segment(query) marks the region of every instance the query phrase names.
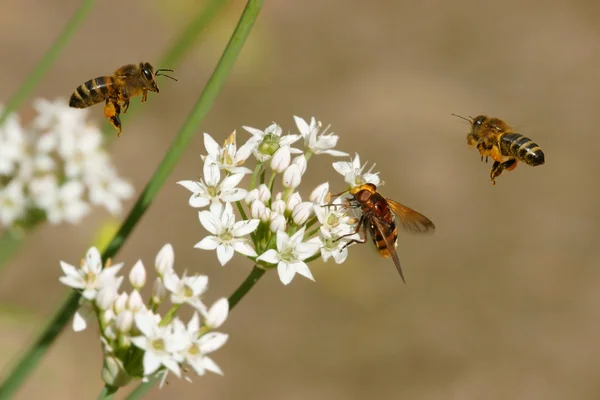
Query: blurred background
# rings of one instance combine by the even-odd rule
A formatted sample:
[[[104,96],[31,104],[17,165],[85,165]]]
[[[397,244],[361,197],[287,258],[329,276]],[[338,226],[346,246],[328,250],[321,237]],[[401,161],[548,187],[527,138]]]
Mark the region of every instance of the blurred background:
[[[398,251],[409,283],[403,285],[391,261],[380,258],[372,246],[352,247],[346,264],[314,262],[311,266],[316,283],[298,277],[286,288],[269,272],[236,308],[222,330],[231,335],[228,344],[213,356],[226,375],[197,377],[192,384],[174,378],[163,390],[154,389],[147,398],[266,399],[596,399],[600,397],[600,278],[598,176],[598,107],[600,103],[600,3],[589,1],[405,1],[309,0],[301,1],[267,1],[232,74],[181,163],[115,260],[130,268],[139,257],[150,267],[159,248],[167,242],[174,244],[177,270],[202,271],[210,276],[209,302],[231,293],[250,271],[251,265],[240,258],[221,269],[214,253],[192,248],[206,234],[187,202],[189,193],[174,182],[201,176],[202,132],[209,132],[220,142],[235,128],[241,142],[249,136],[240,126],[265,127],[275,120],[287,131],[295,129],[292,116],[316,117],[341,136],[338,148],[375,163],[386,183],[381,192],[427,215],[437,225],[436,235],[421,237],[400,233]],[[157,60],[201,6],[203,1],[108,0],[98,3],[35,92],[35,96],[67,98],[80,83],[128,63]],[[76,265],[108,217],[99,210],[78,226],[43,227],[29,237],[19,254],[4,268],[0,282],[0,366],[4,375],[69,292],[58,281],[60,259]],[[162,81],[160,95],[152,94],[135,118],[123,117],[124,133],[112,146],[112,155],[122,174],[141,191],[190,111],[223,50],[245,3],[232,1],[174,73],[180,82]],[[10,0],[0,17],[0,102],[7,100],[58,35],[78,5],[76,0]],[[101,350],[94,328],[77,335],[67,328],[16,398],[94,399],[100,391]],[[546,155],[546,165],[533,168],[522,164],[498,178],[495,188],[489,181],[489,168],[465,142],[469,124],[449,114],[498,116],[540,144]],[[305,196],[324,179],[343,190],[343,182],[330,166],[334,158],[323,156],[312,159],[301,192]],[[100,105],[89,115],[104,124]],[[20,113],[25,120],[33,115],[29,103]]]

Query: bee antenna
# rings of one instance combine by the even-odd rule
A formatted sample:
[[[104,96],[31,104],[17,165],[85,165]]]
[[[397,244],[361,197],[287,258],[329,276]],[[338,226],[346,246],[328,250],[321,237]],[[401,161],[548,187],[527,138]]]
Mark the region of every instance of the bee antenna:
[[[451,115],[455,116],[461,119],[468,121],[469,123],[473,123],[472,118],[471,119],[455,114],[452,113]]]
[[[160,72],[175,72],[171,69],[159,69],[155,71],[155,76],[164,76],[171,79],[175,81],[179,81],[177,79],[171,76],[165,74]]]

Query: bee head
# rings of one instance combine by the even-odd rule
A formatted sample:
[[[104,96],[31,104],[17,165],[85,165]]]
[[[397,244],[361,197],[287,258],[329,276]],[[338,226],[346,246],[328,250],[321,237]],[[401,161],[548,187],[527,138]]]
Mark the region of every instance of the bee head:
[[[151,64],[147,62],[143,63],[140,63],[140,76],[143,83],[144,88],[154,92],[159,93],[159,89],[155,79],[155,76],[153,68]]]

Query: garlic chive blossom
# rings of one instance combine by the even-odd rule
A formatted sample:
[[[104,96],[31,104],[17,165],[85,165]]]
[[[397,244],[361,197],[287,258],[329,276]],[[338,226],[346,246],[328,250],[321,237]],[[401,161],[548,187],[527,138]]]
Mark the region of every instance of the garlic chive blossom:
[[[326,182],[309,191],[311,201],[302,201],[301,192],[305,174],[310,172],[308,162],[313,155],[347,156],[347,153],[335,149],[340,137],[321,128],[322,124],[313,117],[308,121],[294,116],[297,131],[285,134],[281,126],[274,122],[264,130],[243,126],[251,135],[238,150],[235,135],[231,133],[221,148],[211,135],[205,134],[205,145],[208,155],[203,155],[204,165],[204,179],[198,182],[188,180],[178,182],[193,193],[189,203],[193,207],[211,207],[199,212],[200,224],[210,233],[194,246],[203,250],[215,251],[220,264],[225,265],[238,253],[255,261],[260,268],[277,269],[281,283],[288,285],[297,273],[313,281],[308,263],[318,256],[326,261],[332,257],[336,263],[342,263],[347,258],[348,249],[344,247],[354,236],[346,238],[340,237],[354,232],[356,220],[346,215],[347,209],[340,206],[325,206],[329,201],[329,186]],[[347,183],[353,186],[366,180],[378,184],[378,175],[370,170],[364,174],[358,155],[353,160],[334,163],[334,169],[343,174]],[[240,175],[254,170],[252,178],[247,180],[250,187],[244,186]]]
[[[193,371],[202,376],[207,371],[222,374],[221,370],[213,360],[207,356],[224,345],[228,336],[216,331],[227,319],[229,309],[227,298],[218,299],[209,309],[204,305],[201,298],[208,286],[208,277],[200,275],[179,276],[174,268],[174,253],[171,244],[166,244],[156,256],[155,265],[159,275],[154,285],[162,294],[154,290],[150,301],[144,301],[140,291],[146,283],[146,271],[142,261],[138,261],[128,274],[133,289],[129,292],[122,291],[120,287],[125,276],[117,276],[123,264],[107,265],[103,270],[100,254],[96,248],[89,249],[85,259],[78,268],[61,261],[61,266],[65,274],[60,280],[64,284],[82,292],[80,307],[74,318],[73,327],[75,331],[84,330],[90,321],[99,321],[99,335],[104,358],[102,376],[106,384],[115,387],[124,386],[134,379],[155,376],[166,378],[168,371],[180,378],[184,371]],[[187,327],[176,314],[182,304],[190,304],[195,311]],[[164,316],[156,313],[158,306],[167,299],[167,292],[171,303],[165,310],[172,310]]]

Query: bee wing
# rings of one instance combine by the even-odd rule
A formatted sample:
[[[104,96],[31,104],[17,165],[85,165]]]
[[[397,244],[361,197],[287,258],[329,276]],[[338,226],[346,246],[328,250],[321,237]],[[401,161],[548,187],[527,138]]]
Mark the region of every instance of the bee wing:
[[[387,248],[396,267],[398,271],[403,282],[406,283],[399,259],[396,250],[394,243],[390,243],[386,234],[385,235],[385,230],[380,220],[376,218],[371,218],[371,221],[383,239]]]
[[[416,211],[397,202],[391,199],[386,199],[391,210],[395,214],[399,221],[401,226],[406,230],[413,233],[421,233],[432,232],[435,230],[435,226],[431,220]]]

